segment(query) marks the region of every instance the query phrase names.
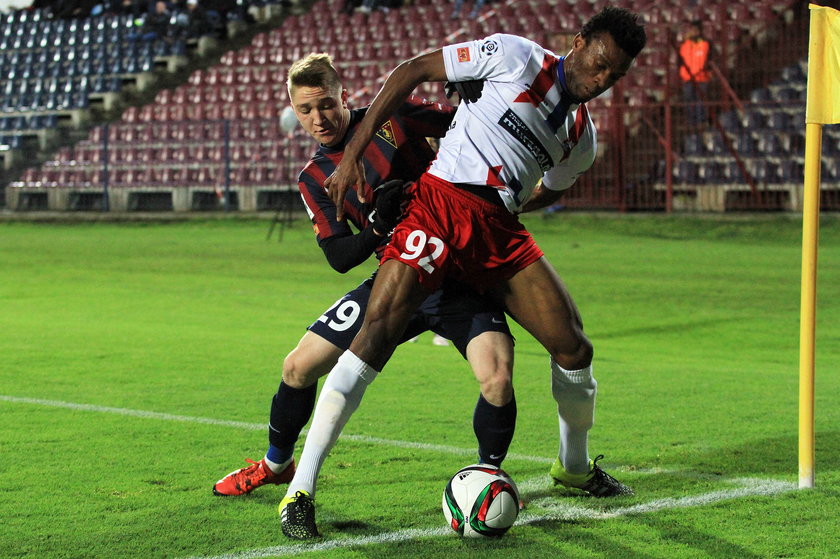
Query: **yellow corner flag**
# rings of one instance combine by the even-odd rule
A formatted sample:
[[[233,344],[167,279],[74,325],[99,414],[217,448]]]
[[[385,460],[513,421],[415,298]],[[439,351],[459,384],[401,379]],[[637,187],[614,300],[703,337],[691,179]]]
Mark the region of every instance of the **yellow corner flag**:
[[[840,123],[840,11],[827,7],[810,4],[810,35],[808,69],[806,123],[831,124]]]
[[[799,395],[799,488],[813,488],[815,481],[815,416],[814,411],[815,389],[815,331],[817,252],[818,242],[822,125],[840,123],[840,10],[810,4],[810,31],[806,115],[806,135],[803,202],[802,277],[801,289]]]

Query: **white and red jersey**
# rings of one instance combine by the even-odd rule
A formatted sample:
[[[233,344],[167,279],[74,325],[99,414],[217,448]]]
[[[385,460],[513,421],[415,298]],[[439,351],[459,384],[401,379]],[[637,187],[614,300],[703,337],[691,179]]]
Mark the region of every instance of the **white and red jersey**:
[[[442,48],[447,76],[449,81],[485,80],[481,98],[476,102],[460,104],[452,124],[441,144],[439,153],[428,172],[448,182],[490,186],[497,189],[506,207],[512,212],[519,212],[540,180],[547,189],[560,190],[569,188],[594,162],[597,142],[595,129],[585,105],[574,103],[564,89],[563,58],[522,37],[496,33],[484,39],[446,46]]]

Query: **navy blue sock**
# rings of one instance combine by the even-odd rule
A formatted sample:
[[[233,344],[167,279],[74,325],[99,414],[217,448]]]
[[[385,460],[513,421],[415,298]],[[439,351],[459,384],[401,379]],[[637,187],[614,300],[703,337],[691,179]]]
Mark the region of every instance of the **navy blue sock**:
[[[474,411],[473,426],[479,445],[479,461],[499,467],[506,456],[514,434],[517,411],[515,394],[508,403],[500,407],[495,406],[486,401],[482,395],[480,395]]]
[[[282,382],[272,400],[269,428],[269,449],[266,455],[270,461],[280,464],[291,458],[294,452],[294,447],[303,428],[309,420],[314,409],[317,390],[317,383],[313,383],[309,388],[297,389],[289,386]]]

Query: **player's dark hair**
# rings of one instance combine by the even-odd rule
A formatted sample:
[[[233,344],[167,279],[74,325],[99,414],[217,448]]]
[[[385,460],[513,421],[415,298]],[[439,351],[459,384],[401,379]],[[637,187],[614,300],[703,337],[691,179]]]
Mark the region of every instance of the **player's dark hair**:
[[[583,38],[588,40],[592,36],[606,32],[612,36],[618,46],[631,58],[635,58],[646,45],[646,33],[644,27],[639,21],[639,15],[623,8],[611,6],[606,6],[598,13],[587,21],[583,26],[580,33]]]

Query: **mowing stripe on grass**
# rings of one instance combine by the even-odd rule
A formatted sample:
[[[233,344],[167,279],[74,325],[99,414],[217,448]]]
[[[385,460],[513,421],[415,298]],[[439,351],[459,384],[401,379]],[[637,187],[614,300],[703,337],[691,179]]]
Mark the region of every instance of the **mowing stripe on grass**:
[[[530,507],[546,508],[546,512],[534,513],[523,513],[517,521],[517,525],[538,523],[548,521],[602,520],[668,510],[708,505],[727,500],[756,496],[772,496],[797,489],[797,484],[790,482],[752,478],[739,478],[723,481],[735,484],[739,487],[686,497],[661,499],[639,504],[607,510],[598,510],[567,504],[555,499],[540,499],[528,503]],[[450,528],[443,526],[433,529],[412,529],[352,538],[343,538],[307,544],[303,543],[254,549],[233,553],[214,556],[195,556],[187,559],[255,559],[292,556],[335,549],[347,549],[371,545],[395,543],[442,536],[455,537]],[[525,481],[522,486],[532,485]]]
[[[190,416],[179,415],[149,411],[43,399],[0,395],[0,401],[12,403],[26,404],[68,409],[79,411],[114,414],[149,419],[203,424],[252,430],[263,431],[267,430],[267,423],[254,423]],[[466,449],[452,446],[408,441],[393,440],[362,435],[342,434],[340,439],[364,443],[413,449],[434,451],[443,453],[477,457],[477,449]],[[506,460],[516,460],[546,464],[550,464],[552,458],[511,453],[507,456]]]

